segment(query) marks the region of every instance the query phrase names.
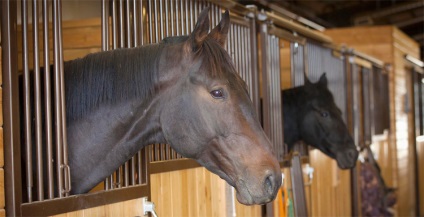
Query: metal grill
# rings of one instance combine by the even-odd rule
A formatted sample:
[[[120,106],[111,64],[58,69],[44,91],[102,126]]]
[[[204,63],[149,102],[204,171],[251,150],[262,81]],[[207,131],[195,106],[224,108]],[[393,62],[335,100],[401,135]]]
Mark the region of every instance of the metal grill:
[[[22,43],[22,65],[17,67],[22,69],[22,82],[21,89],[22,97],[21,106],[24,113],[22,124],[24,137],[23,154],[25,161],[25,191],[24,201],[30,202],[67,196],[71,190],[70,181],[70,169],[67,162],[66,116],[64,102],[63,59],[61,25],[61,2],[57,0],[51,2],[46,0],[42,1],[21,1],[22,41],[17,43]],[[50,70],[50,50],[49,39],[53,41],[53,66]],[[54,27],[49,30],[49,11],[53,14],[52,22]],[[40,5],[42,9],[41,23],[40,19],[38,12]],[[29,30],[29,19],[32,19],[32,31]],[[39,29],[42,29],[42,40],[39,39]],[[31,54],[28,47],[33,45]],[[44,70],[40,70],[40,66],[44,66]],[[53,81],[50,80],[53,74]]]
[[[280,75],[280,40],[277,36],[268,34],[267,29],[268,27],[266,23],[263,23],[260,32],[261,46],[262,78],[263,109],[263,127],[274,146],[274,152],[278,160],[282,162],[287,151],[284,144],[283,135],[282,105],[281,100]]]
[[[322,46],[311,42],[308,42],[306,46],[307,53],[308,57],[307,71],[308,77],[311,82],[316,82],[325,71],[328,82],[328,87],[332,94],[333,94],[336,105],[341,109],[342,113],[342,117],[346,124],[347,118],[347,113],[346,109],[347,105],[346,98],[346,74],[345,72],[343,56],[338,57],[333,54],[334,50]]]

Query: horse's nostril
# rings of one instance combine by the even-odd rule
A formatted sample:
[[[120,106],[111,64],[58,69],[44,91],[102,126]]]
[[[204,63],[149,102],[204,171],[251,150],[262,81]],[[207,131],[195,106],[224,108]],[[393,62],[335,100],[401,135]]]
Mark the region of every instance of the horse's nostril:
[[[271,174],[269,175],[265,178],[264,185],[265,190],[268,194],[272,195],[274,192],[274,187],[275,179],[274,175]]]

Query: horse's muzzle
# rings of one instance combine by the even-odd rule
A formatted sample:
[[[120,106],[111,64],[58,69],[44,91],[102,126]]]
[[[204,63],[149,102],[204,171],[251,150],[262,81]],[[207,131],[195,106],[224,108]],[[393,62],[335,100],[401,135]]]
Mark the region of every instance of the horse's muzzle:
[[[261,182],[256,188],[252,185],[241,179],[235,185],[237,192],[237,198],[240,203],[247,205],[265,204],[275,199],[276,195],[281,184],[282,178],[281,173],[271,170],[266,170],[263,177],[264,177]]]
[[[350,169],[354,167],[355,167],[357,159],[358,159],[359,153],[355,148],[351,148],[351,149],[340,151],[336,153],[336,160],[339,167],[339,168],[344,169]]]

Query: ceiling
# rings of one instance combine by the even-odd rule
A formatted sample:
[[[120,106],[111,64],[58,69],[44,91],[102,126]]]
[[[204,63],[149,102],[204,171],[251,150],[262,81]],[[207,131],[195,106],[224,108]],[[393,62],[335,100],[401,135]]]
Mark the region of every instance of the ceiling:
[[[256,4],[259,8],[270,9],[276,6],[281,8],[284,13],[288,15],[292,13],[311,21],[321,26],[326,28],[345,27],[363,25],[394,25],[396,26],[420,44],[421,48],[421,59],[424,59],[424,0],[257,0],[253,1],[239,0],[243,4]]]

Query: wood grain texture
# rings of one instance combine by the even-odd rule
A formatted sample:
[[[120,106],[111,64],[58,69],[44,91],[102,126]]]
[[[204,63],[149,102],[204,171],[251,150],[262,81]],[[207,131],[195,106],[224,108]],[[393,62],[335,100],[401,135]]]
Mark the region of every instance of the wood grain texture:
[[[351,203],[350,180],[350,171],[343,171],[338,168],[336,162],[322,153],[318,150],[312,150],[310,153],[310,164],[315,170],[313,179],[311,184],[310,203],[310,208],[308,211],[310,216],[351,216]]]
[[[418,173],[419,184],[418,189],[419,187],[419,192],[420,200],[418,205],[420,209],[419,212],[418,216],[424,216],[424,136],[420,136],[422,137],[417,137],[417,155],[418,167],[419,175]]]
[[[93,217],[105,217],[128,216],[144,216],[141,209],[142,199],[137,199],[116,203],[110,204],[82,210],[51,216],[54,217],[88,217],[86,216]]]
[[[152,201],[155,203],[158,216],[225,216],[226,212],[225,185],[225,181],[221,179],[204,168],[200,167],[199,168],[155,174],[151,175],[151,179]]]
[[[4,186],[5,188],[4,183],[4,171],[1,167],[0,169],[0,209],[3,209],[5,206],[5,195]]]

